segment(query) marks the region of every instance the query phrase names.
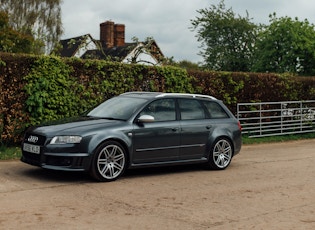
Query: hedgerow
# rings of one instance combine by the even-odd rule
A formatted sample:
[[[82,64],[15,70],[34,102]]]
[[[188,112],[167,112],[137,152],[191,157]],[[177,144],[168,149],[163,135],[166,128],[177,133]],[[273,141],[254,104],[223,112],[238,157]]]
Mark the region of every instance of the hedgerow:
[[[238,102],[297,100],[315,100],[315,77],[300,77],[284,74],[239,73],[206,71],[188,71],[184,69],[169,66],[157,67],[125,64],[100,60],[84,60],[76,58],[63,58],[52,56],[37,56],[0,53],[0,143],[19,143],[24,131],[29,126],[44,122],[78,115],[92,107],[111,97],[127,91],[145,91],[178,92],[196,93],[212,95],[223,101],[234,112]]]

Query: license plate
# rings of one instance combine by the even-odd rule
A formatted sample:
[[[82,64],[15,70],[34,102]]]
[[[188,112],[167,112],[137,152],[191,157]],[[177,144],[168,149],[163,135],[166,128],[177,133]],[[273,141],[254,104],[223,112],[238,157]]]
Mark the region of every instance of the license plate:
[[[23,150],[27,152],[35,153],[36,154],[40,154],[40,146],[30,144],[24,143],[23,146]]]

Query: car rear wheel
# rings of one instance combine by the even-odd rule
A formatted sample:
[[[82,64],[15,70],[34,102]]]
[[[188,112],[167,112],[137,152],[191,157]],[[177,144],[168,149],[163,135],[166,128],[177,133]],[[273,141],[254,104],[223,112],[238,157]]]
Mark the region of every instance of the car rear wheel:
[[[212,148],[211,149],[209,157],[209,162],[208,162],[211,169],[220,170],[222,170],[228,167],[232,159],[233,155],[233,148],[231,143],[230,140],[229,140],[225,138],[219,138],[214,144]]]
[[[115,141],[109,141],[104,143],[99,146],[94,154],[93,160],[91,168],[90,173],[92,177],[99,181],[111,181],[115,180],[122,175],[125,170],[126,166],[126,152],[121,144]]]

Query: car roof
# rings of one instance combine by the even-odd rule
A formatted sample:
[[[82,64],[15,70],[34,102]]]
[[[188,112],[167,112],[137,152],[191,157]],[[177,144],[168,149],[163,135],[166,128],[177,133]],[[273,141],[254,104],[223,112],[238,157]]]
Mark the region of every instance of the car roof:
[[[125,96],[129,96],[147,98],[153,98],[172,97],[176,97],[193,98],[204,98],[213,100],[217,100],[215,97],[207,95],[198,94],[180,93],[172,93],[154,92],[146,92],[139,91],[135,92],[127,92],[120,95]]]

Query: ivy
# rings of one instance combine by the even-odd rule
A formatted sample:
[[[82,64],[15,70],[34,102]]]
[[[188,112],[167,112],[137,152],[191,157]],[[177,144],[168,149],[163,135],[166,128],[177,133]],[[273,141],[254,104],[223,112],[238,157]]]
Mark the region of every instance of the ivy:
[[[6,63],[0,59],[0,66],[1,66],[5,67],[6,65]]]
[[[69,77],[70,69],[62,60],[56,57],[41,56],[41,57],[33,63],[30,73],[23,78],[27,83],[24,88],[28,97],[25,103],[26,109],[30,114],[31,120],[30,118],[31,124],[38,124],[44,121],[58,119],[71,116],[77,114],[75,110],[76,104],[78,100],[75,95],[73,90],[76,85],[74,80]]]
[[[167,90],[165,91],[171,92],[190,93],[194,93],[194,90],[191,83],[192,79],[189,75],[188,76],[187,70],[173,67],[157,67],[157,70],[159,74],[165,77],[165,81],[164,83]]]

